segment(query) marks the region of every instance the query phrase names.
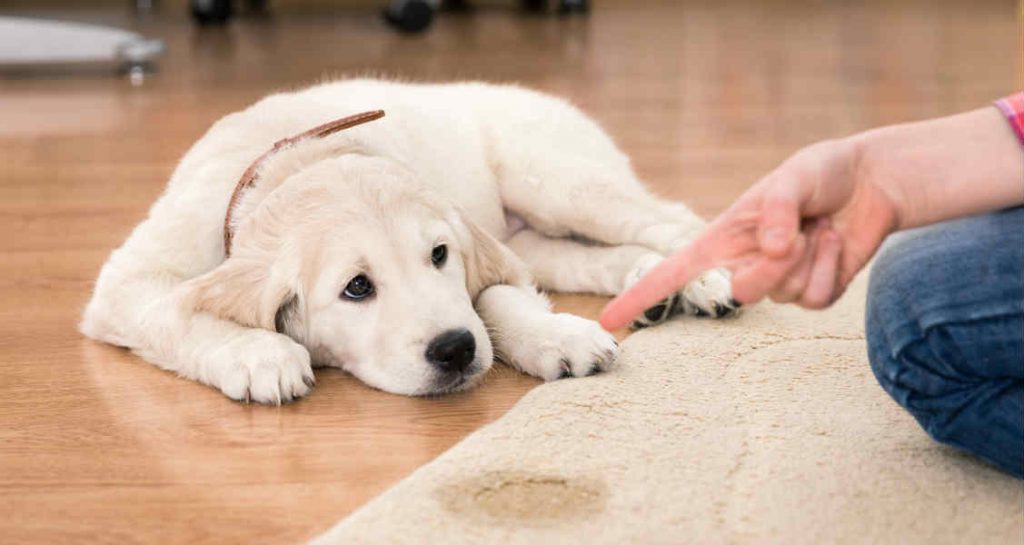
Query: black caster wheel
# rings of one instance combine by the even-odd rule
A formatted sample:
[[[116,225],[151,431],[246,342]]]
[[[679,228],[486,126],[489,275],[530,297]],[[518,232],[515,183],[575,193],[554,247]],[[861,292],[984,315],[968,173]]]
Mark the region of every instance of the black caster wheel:
[[[391,25],[401,31],[411,33],[420,32],[429,27],[433,20],[435,9],[431,4],[423,0],[392,0],[385,12],[385,18]]]
[[[547,11],[547,0],[523,0],[522,5],[523,9],[529,12],[541,13]]]
[[[260,15],[265,15],[269,13],[268,8],[268,0],[246,0],[246,6],[249,13]]]
[[[466,13],[471,12],[473,8],[467,0],[441,0],[439,11],[449,13]]]
[[[558,10],[559,14],[586,13],[589,11],[589,0],[559,0]]]
[[[191,13],[196,22],[202,25],[220,25],[224,24],[231,18],[233,11],[232,0],[190,0]]]

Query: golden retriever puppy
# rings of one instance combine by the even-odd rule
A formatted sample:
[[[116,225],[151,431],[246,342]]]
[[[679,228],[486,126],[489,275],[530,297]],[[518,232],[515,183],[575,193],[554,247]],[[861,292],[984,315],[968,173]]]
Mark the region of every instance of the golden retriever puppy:
[[[338,366],[378,389],[406,395],[438,394],[472,387],[497,359],[543,380],[584,376],[606,369],[615,359],[617,343],[593,321],[555,312],[535,286],[549,290],[616,295],[704,225],[687,207],[653,198],[639,183],[628,160],[597,125],[565,101],[517,87],[472,83],[426,85],[364,79],[334,82],[269,97],[216,123],[184,156],[149,215],[104,265],[80,327],[89,337],[128,348],[158,366],[217,388],[233,399],[279,404],[307,395],[314,383],[313,366]],[[722,316],[734,311],[726,272],[711,271],[647,314],[641,325],[661,321],[677,311]],[[387,116],[348,128],[306,132],[327,122],[377,108]]]

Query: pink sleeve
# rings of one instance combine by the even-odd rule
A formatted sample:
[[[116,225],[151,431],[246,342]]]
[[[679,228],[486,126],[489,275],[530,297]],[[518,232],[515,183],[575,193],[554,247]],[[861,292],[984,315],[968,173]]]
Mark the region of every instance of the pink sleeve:
[[[1013,130],[1024,146],[1024,92],[1020,92],[1000,99],[994,102],[996,106],[1005,115]]]

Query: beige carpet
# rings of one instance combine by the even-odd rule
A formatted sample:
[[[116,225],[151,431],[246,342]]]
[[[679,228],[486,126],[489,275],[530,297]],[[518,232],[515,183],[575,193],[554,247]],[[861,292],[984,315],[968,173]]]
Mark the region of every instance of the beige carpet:
[[[862,330],[864,278],[835,308],[819,313],[764,304],[731,321],[683,319],[635,334],[624,343],[619,369],[603,376],[557,382],[534,389],[504,417],[474,434],[338,524],[314,543],[578,543],[587,545],[637,543],[907,543],[1024,544],[1024,484],[931,440],[877,385],[868,364]]]

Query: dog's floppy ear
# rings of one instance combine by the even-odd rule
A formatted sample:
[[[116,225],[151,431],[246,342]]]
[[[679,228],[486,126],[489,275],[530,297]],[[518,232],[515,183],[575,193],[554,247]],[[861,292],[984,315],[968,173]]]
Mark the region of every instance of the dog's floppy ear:
[[[467,290],[474,301],[482,290],[492,285],[505,284],[523,286],[532,284],[532,279],[524,263],[507,247],[462,214],[458,214],[458,226],[456,230],[459,234],[465,266]]]
[[[183,303],[195,311],[210,313],[220,318],[236,322],[245,326],[273,330],[278,330],[294,319],[298,297],[281,266],[249,254],[232,256],[213,270],[186,283]]]

